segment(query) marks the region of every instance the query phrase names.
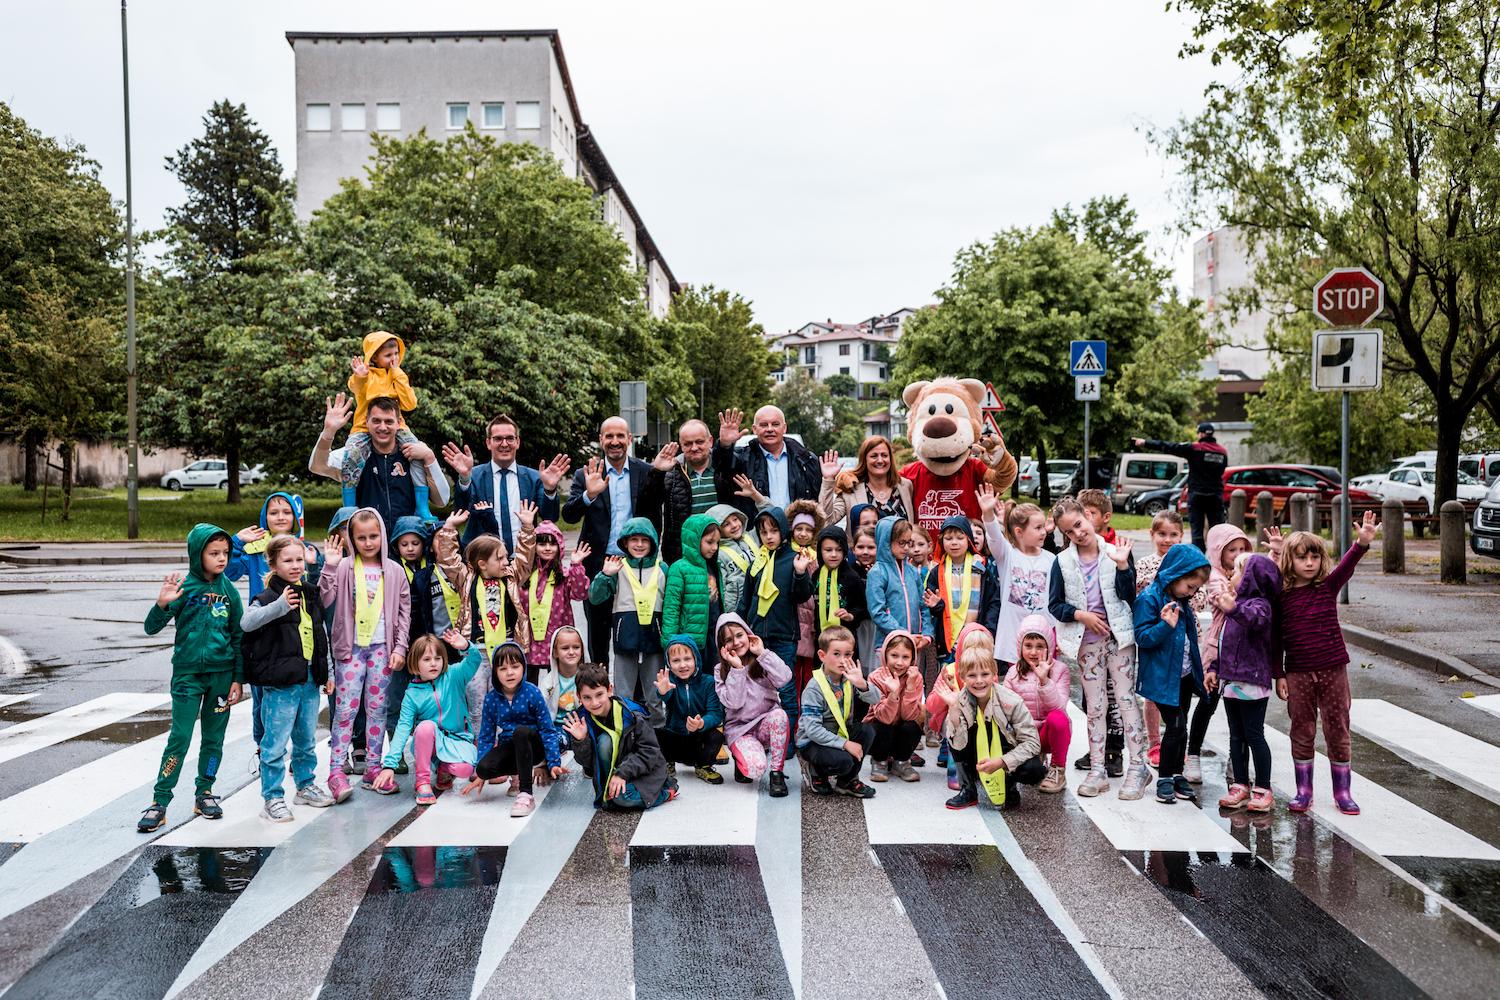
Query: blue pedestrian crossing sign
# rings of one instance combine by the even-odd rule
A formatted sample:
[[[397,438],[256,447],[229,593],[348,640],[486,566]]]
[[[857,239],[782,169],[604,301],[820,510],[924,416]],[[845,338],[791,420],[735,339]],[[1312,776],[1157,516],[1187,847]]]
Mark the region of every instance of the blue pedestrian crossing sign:
[[[1075,340],[1070,342],[1070,374],[1074,376],[1103,376],[1107,369],[1107,343],[1101,340]]]

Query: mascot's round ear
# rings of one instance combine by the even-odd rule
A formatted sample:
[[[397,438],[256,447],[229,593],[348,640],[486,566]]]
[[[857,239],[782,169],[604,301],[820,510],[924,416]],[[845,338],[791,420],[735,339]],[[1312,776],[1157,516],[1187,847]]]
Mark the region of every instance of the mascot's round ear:
[[[921,380],[908,384],[903,391],[902,397],[904,405],[909,409],[913,407],[917,399],[925,388],[931,384],[929,380]],[[981,394],[979,398],[982,402],[983,396],[983,389],[981,385]]]
[[[961,379],[957,381],[973,400],[976,409],[982,407],[987,391],[984,383],[976,379]]]

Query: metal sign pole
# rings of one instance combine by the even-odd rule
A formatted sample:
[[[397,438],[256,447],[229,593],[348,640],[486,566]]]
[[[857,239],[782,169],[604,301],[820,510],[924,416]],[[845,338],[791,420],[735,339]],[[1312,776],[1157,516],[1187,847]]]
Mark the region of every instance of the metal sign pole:
[[[127,19],[126,0],[121,0],[120,14],[122,55],[126,205],[126,323],[127,445],[127,539],[136,539],[139,535],[137,390],[136,328],[135,305],[135,246],[133,230],[133,209]]]
[[[1082,489],[1092,488],[1090,476],[1089,448],[1090,444],[1090,401],[1084,400],[1083,448],[1083,466]]]
[[[1349,547],[1352,512],[1350,504],[1349,473],[1350,403],[1350,393],[1344,390],[1341,394],[1341,448],[1340,465],[1341,485],[1343,500],[1343,514],[1336,536],[1339,540],[1338,559],[1342,557]],[[1350,601],[1349,586],[1346,582],[1340,593],[1340,603],[1347,605]]]

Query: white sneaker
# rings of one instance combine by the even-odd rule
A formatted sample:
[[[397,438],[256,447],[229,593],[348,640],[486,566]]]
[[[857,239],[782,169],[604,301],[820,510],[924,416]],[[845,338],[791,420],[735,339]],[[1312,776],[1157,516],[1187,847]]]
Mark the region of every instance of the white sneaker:
[[[294,816],[282,797],[266,800],[260,814],[262,818],[275,823],[288,823],[293,821]]]
[[[1133,765],[1128,771],[1123,784],[1118,793],[1118,797],[1123,800],[1135,800],[1143,797],[1145,788],[1151,779],[1152,773],[1145,764]],[[1079,794],[1083,794],[1082,789]]]
[[[1201,784],[1203,780],[1200,755],[1187,755],[1181,775],[1190,783]]]
[[[1077,790],[1077,794],[1082,797],[1091,797],[1096,796],[1109,789],[1109,779],[1103,768],[1096,770],[1091,770]]]
[[[294,799],[295,804],[307,806],[313,808],[327,808],[334,805],[334,800],[323,788],[315,783],[311,783],[297,790]]]

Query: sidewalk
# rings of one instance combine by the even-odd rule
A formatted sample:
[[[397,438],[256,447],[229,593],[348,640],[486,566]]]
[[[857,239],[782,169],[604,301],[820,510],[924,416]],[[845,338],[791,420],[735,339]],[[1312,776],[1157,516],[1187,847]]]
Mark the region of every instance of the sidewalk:
[[[18,542],[0,544],[0,563],[29,567],[155,564],[176,565],[185,562],[183,544],[149,542],[109,542],[87,543],[45,542],[34,543]]]
[[[1350,604],[1340,606],[1339,611],[1347,643],[1435,672],[1465,677],[1500,689],[1500,562],[1468,553],[1468,584],[1459,587],[1438,583],[1438,543],[1432,539],[1406,539],[1407,574],[1390,576],[1381,572],[1381,543],[1379,538],[1363,558],[1350,585]],[[1151,551],[1148,532],[1131,531],[1123,533],[1131,538],[1136,556]]]

